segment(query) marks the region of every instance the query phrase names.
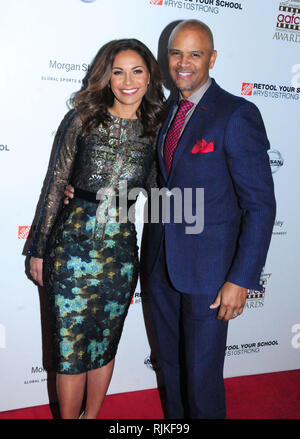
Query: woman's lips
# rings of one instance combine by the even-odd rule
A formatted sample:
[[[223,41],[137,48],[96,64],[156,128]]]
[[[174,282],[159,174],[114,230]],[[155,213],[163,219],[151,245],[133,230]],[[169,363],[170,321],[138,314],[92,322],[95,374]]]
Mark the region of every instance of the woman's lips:
[[[131,95],[137,92],[138,89],[136,88],[132,89],[123,89],[119,90],[122,91],[120,92],[127,95]]]

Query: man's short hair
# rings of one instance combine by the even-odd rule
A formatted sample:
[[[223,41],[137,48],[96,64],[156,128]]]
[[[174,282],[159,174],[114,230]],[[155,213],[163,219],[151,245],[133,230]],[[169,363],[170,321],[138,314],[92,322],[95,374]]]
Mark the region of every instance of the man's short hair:
[[[211,44],[211,50],[214,50],[214,41],[213,34],[211,30],[208,25],[207,25],[203,22],[199,20],[193,19],[189,20],[185,20],[179,23],[173,30],[170,35],[168,43],[168,49],[170,49],[170,47],[175,36],[180,30],[187,27],[187,28],[196,29],[194,30],[201,29],[206,34]]]

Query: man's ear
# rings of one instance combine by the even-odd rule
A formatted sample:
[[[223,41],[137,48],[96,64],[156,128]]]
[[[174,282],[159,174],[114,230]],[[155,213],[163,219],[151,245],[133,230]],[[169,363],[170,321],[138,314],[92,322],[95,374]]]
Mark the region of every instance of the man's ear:
[[[217,51],[215,50],[214,49],[211,55],[209,65],[209,69],[212,69],[214,66],[217,56]]]

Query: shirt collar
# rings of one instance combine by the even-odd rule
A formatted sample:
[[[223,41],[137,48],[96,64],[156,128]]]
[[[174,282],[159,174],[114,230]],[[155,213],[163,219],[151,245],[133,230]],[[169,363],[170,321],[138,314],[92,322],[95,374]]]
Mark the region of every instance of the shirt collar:
[[[194,105],[195,106],[199,103],[201,99],[210,86],[212,82],[211,78],[209,77],[206,83],[193,93],[187,100],[191,101]],[[180,100],[183,99],[185,99],[180,92]]]

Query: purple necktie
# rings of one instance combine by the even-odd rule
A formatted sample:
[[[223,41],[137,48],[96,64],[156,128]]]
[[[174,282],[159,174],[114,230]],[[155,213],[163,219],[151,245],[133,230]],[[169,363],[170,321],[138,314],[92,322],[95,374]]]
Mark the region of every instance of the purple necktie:
[[[177,113],[168,131],[165,142],[164,154],[164,158],[167,174],[169,174],[172,162],[173,157],[173,153],[177,145],[179,136],[185,120],[186,114],[192,107],[193,103],[187,100],[181,100],[179,106]]]

